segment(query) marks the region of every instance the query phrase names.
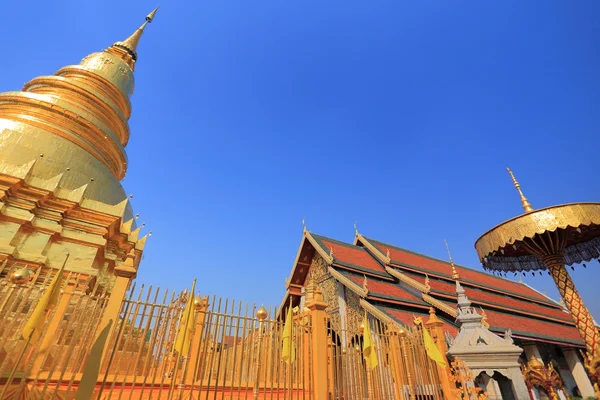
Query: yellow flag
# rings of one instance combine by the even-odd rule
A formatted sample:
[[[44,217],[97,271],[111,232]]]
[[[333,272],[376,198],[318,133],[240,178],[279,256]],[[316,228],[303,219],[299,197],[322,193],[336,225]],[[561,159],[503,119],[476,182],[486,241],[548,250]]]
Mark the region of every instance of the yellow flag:
[[[363,335],[363,356],[365,360],[366,364],[370,369],[374,369],[378,364],[378,360],[375,347],[372,341],[370,329],[368,321],[365,314],[364,328]]]
[[[437,363],[439,367],[445,368],[447,365],[445,358],[436,345],[433,340],[427,329],[423,326],[424,343],[427,354],[430,359]]]
[[[174,349],[182,356],[186,356],[189,352],[192,338],[195,331],[195,325],[196,325],[194,309],[194,299],[195,279],[193,284],[191,294],[188,298],[186,307],[182,318],[177,336],[175,342]]]
[[[58,303],[58,299],[60,295],[60,291],[62,283],[64,269],[69,256],[68,254],[60,270],[55,276],[34,309],[23,329],[22,336],[25,340],[29,339],[29,343],[34,344],[39,340],[45,321],[47,312]]]
[[[290,304],[290,306],[287,313],[286,320],[283,331],[282,340],[282,359],[286,364],[290,364],[294,362],[296,358],[296,345],[293,339],[293,311]]]

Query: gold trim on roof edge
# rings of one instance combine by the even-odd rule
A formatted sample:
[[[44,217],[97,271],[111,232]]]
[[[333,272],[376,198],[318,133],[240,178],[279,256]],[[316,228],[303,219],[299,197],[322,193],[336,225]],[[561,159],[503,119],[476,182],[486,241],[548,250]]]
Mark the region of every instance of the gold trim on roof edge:
[[[359,303],[361,307],[376,318],[383,322],[387,324],[394,324],[399,326],[394,319],[390,317],[386,314],[378,309],[373,305],[364,299],[360,299]]]
[[[527,238],[532,238],[537,234],[541,234],[547,231],[554,231],[559,228],[564,229],[568,227],[576,228],[580,226],[600,225],[600,203],[570,203],[572,204],[559,205],[537,210],[511,219],[487,231],[474,243],[479,259],[482,260],[490,254],[506,246]]]
[[[386,271],[393,276],[399,280],[420,291],[426,293],[430,293],[430,288],[423,284],[405,275],[401,272],[395,269],[390,267],[385,267]]]
[[[332,276],[338,281],[347,287],[347,288],[361,297],[365,297],[368,295],[368,291],[358,285],[348,278],[347,278],[333,268],[328,266],[328,273]]]
[[[457,311],[451,307],[427,294],[423,293],[422,295],[422,299],[429,304],[450,315],[456,318],[458,315]]]

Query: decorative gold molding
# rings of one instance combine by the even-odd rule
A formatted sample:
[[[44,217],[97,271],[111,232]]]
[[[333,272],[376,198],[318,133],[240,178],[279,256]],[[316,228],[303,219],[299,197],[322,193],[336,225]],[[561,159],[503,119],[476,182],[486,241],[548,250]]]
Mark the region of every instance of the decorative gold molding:
[[[420,291],[423,293],[430,293],[430,288],[423,284],[405,275],[396,269],[391,267],[386,266],[386,270],[389,274],[393,276],[399,280]]]
[[[360,303],[361,307],[378,319],[383,322],[387,324],[393,324],[398,325],[398,323],[386,314],[378,309],[367,301],[363,299],[360,299]]]
[[[333,265],[334,259],[333,255],[326,252],[317,242],[312,236],[310,232],[305,230],[304,234],[306,238],[313,246],[318,253],[322,256],[324,260],[326,260],[329,265]]]
[[[451,307],[427,294],[423,293],[422,295],[422,299],[429,304],[450,315],[456,318],[458,315],[457,311]]]
[[[363,236],[360,233],[356,232],[355,239],[355,244],[359,241],[364,244],[365,247],[377,258],[387,266],[391,264],[391,259],[389,256],[389,250],[387,255],[385,255],[378,249],[373,245]]]
[[[347,278],[333,268],[328,266],[328,273],[341,283],[347,287],[347,288],[361,297],[365,298],[368,294],[368,291],[352,281],[351,279]]]

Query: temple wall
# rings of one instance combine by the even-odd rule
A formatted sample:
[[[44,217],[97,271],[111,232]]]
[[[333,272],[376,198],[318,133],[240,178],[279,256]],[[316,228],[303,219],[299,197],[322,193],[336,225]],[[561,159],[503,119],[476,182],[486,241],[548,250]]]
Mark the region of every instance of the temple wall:
[[[332,328],[344,338],[347,332],[354,333],[358,332],[364,317],[364,311],[360,305],[360,298],[358,295],[337,282],[327,271],[328,266],[325,260],[318,254],[312,259],[306,282],[307,283],[314,279],[323,292],[324,301],[328,304],[327,312],[331,317]],[[343,312],[340,312],[340,308],[343,308]]]

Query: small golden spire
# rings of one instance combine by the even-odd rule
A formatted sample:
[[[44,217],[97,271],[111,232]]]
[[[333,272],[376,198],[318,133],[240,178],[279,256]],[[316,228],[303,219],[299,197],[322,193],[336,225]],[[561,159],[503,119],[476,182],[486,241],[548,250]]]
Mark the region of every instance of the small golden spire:
[[[510,175],[514,185],[518,192],[520,196],[523,209],[525,210],[525,213],[529,213],[534,211],[534,210],[528,200],[524,195],[519,184],[510,168],[506,168]]]
[[[461,279],[455,267],[448,244],[446,240],[444,239],[445,244],[447,249],[452,270],[452,278],[455,280]]]
[[[122,42],[116,42],[114,45],[118,47],[124,48],[130,52],[134,60],[138,59],[137,58],[137,47],[140,39],[147,24],[152,22],[157,11],[159,7],[157,7],[149,13],[146,17],[146,21],[130,36]]]

